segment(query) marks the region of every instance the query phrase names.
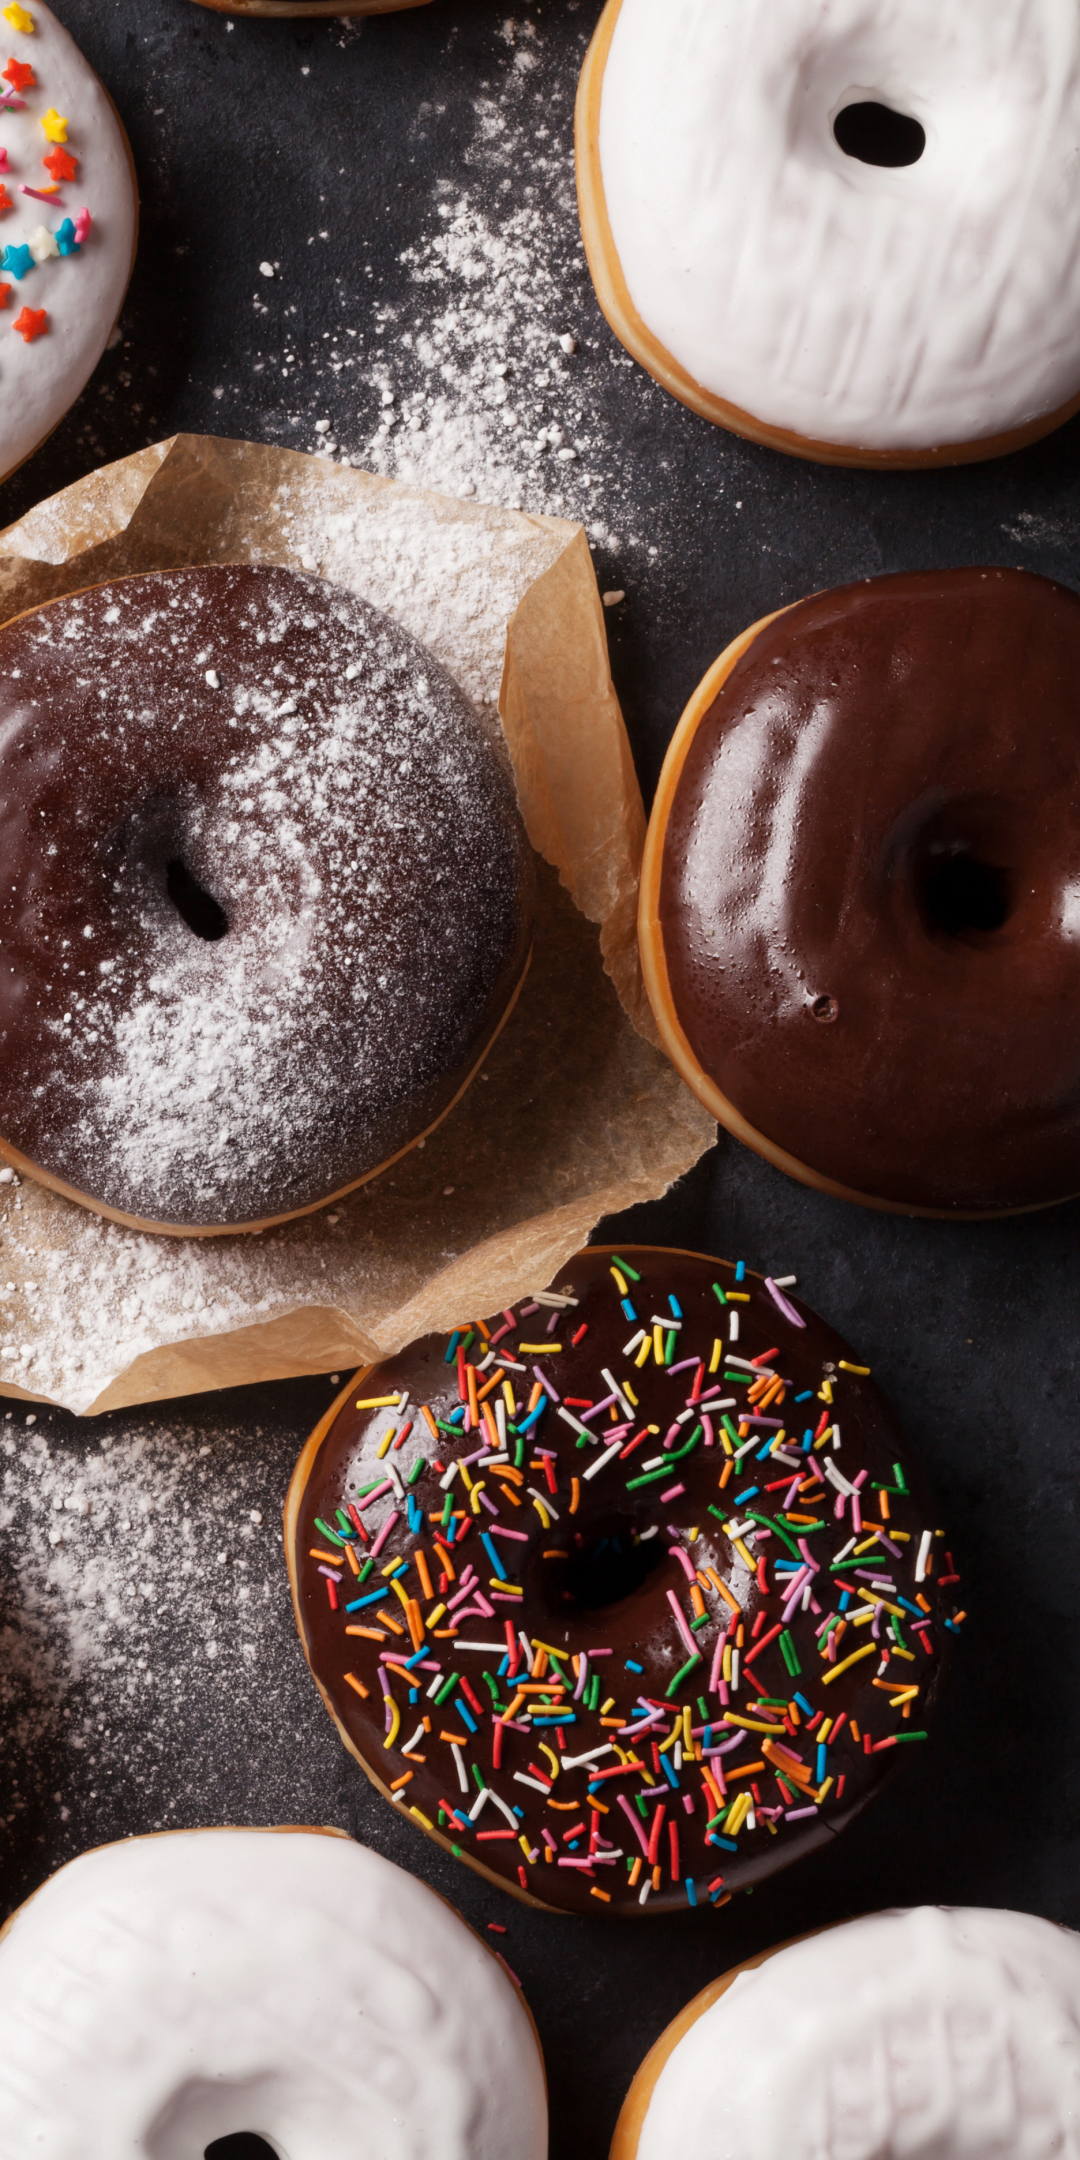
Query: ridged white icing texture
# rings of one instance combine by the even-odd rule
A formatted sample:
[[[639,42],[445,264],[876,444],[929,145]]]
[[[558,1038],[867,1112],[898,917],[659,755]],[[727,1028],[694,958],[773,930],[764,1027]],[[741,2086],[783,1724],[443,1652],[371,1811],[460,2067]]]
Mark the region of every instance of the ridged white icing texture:
[[[0,1947],[0,2157],[10,2160],[201,2160],[207,2143],[244,2130],[262,2135],[285,2160],[544,2160],[548,2135],[540,2054],[522,2001],[494,1958],[443,1901],[401,1869],[346,1839],[315,1834],[212,1830],[141,1839],[91,1852],[62,1870],[21,1910]]]
[[[990,437],[1057,410],[1080,392],[1080,11],[1075,0],[663,0],[623,0],[604,76],[600,126],[601,167],[612,232],[630,293],[646,326],[702,387],[772,427],[841,446],[912,451]],[[858,102],[879,102],[922,123],[928,141],[918,163],[892,170],[861,163],[841,152],[832,132],[837,112]]]
[[[36,84],[18,92],[24,109],[0,110],[0,145],[8,154],[0,177],[13,207],[0,215],[0,250],[40,247],[36,234],[52,234],[87,207],[93,219],[89,235],[77,254],[48,256],[19,278],[5,267],[0,276],[12,291],[0,318],[0,478],[20,463],[50,432],[79,395],[101,355],[118,314],[130,273],[135,231],[135,194],[127,150],[109,98],[70,36],[40,0],[24,0],[35,27],[31,34],[14,29],[0,14],[0,76],[11,60],[33,68]],[[47,190],[55,183],[42,159],[59,146],[78,161],[74,179],[61,181],[57,197],[49,203],[21,193],[23,186]],[[24,307],[48,313],[48,329],[28,343],[12,326]],[[52,110],[67,119],[66,142],[56,145],[45,133],[41,119]],[[0,91],[13,88],[0,78]]]
[[[660,2073],[643,2126],[636,2160],[681,2160],[694,2153],[716,2160],[1074,2160],[1080,2149],[1080,1937],[1029,1915],[996,1910],[924,1908],[863,1918],[785,1950],[738,1980],[689,2030]]]

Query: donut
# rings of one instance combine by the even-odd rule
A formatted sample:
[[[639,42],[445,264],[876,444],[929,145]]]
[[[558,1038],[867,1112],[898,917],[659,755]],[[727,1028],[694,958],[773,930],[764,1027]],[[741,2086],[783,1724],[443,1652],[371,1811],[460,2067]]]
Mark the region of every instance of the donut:
[[[448,675],[408,633],[349,593],[284,569],[234,565],[134,576],[41,606],[0,629],[0,1154],[16,1168],[124,1224],[179,1233],[257,1228],[309,1210],[366,1179],[428,1132],[456,1101],[512,1008],[529,961],[532,869],[505,750]]]
[[[313,1432],[291,1480],[284,1538],[301,1641],[326,1706],[368,1778],[439,1844],[525,1901],[562,1912],[655,1912],[716,1903],[831,1841],[929,1730],[949,1635],[959,1628],[951,1553],[890,1408],[842,1340],[776,1281],[711,1257],[656,1248],[591,1248],[569,1261],[553,1288],[499,1314],[423,1340],[355,1376]]]
[[[127,138],[109,96],[65,29],[41,0],[27,6],[13,0],[0,11],[0,479],[24,462],[55,428],[86,386],[116,323],[132,269],[137,235],[137,191]]]
[[[795,1178],[852,1201],[913,1213],[987,1215],[1047,1205],[1080,1190],[1080,1066],[1067,1016],[1080,1012],[1080,746],[1074,704],[1080,669],[1080,597],[1046,579],[1002,569],[885,576],[820,595],[755,625],[726,649],[692,697],[671,743],[651,816],[640,891],[639,941],[649,996],[666,1049],[691,1088],[730,1131]]]
[[[609,0],[584,65],[577,112],[578,185],[584,243],[600,305],[619,339],[659,383],[704,417],[757,442],[829,464],[915,466],[973,461],[1009,451],[1054,429],[1080,405],[1080,200],[1071,178],[1080,124],[1080,18],[1066,0],[945,0],[755,0],[719,9],[712,0]]]
[[[52,2160],[115,2160],[122,2153],[162,2160],[199,2160],[220,2141],[301,2160],[484,2160],[543,2160],[548,2145],[543,2061],[528,2011],[505,1966],[440,1897],[387,1860],[333,1831],[212,1829],[142,1837],[88,1852],[61,1869],[16,1913],[0,1940],[0,2150]]]
[[[1045,2160],[1074,2151],[1080,2090],[1080,1936],[1038,1917],[1006,1910],[924,1908],[880,1913],[837,1926],[746,1961],[700,1993],[663,2034],[637,2073],[616,2127],[609,2160],[673,2160],[687,2152],[736,2153],[747,2160],[969,2160]]]

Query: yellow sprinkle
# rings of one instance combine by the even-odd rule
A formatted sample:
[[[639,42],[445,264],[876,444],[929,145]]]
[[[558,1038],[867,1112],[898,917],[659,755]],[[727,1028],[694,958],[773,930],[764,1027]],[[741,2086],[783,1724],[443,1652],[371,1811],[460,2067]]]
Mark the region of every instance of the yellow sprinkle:
[[[818,1399],[829,1405],[833,1403],[832,1384],[827,1378],[823,1383],[822,1387],[818,1392]]]
[[[484,1489],[485,1480],[481,1479],[471,1488],[470,1504],[473,1515],[478,1517],[480,1510],[480,1496]]]
[[[629,1297],[629,1291],[627,1281],[616,1267],[612,1265],[610,1272],[614,1279],[619,1289],[621,1297]]]
[[[871,1368],[866,1367],[862,1367],[840,1360],[839,1363],[839,1369],[855,1375],[866,1377],[870,1376]]]
[[[815,1795],[816,1803],[820,1806],[827,1795],[834,1782],[834,1778],[831,1774],[826,1780],[818,1789]]]
[[[504,1594],[508,1593],[520,1597],[524,1594],[521,1588],[497,1578],[491,1578],[488,1583],[491,1588]]]
[[[433,1830],[434,1826],[430,1819],[416,1806],[410,1806],[409,1813],[429,1831]]]
[[[638,1406],[638,1399],[629,1383],[625,1382],[623,1385],[623,1391],[628,1399],[636,1409]]]
[[[392,1582],[391,1587],[398,1596],[403,1606],[407,1609],[410,1603],[409,1596],[399,1580],[395,1577]]]
[[[428,1617],[427,1623],[428,1629],[433,1629],[444,1615],[447,1609],[445,1603],[440,1602]]]
[[[516,1413],[516,1406],[512,1386],[508,1379],[503,1381],[502,1392],[509,1416],[513,1419]]]
[[[533,1499],[533,1504],[541,1519],[542,1527],[546,1530],[550,1528],[550,1518],[541,1501],[534,1494]]]
[[[13,30],[26,34],[33,34],[35,27],[33,18],[26,9],[12,0],[12,4],[3,9],[3,16]]]
[[[555,1342],[546,1341],[541,1343],[532,1343],[520,1342],[518,1346],[519,1352],[543,1355],[561,1352],[562,1344]]]
[[[783,1725],[752,1720],[726,1710],[723,1717],[723,1723],[752,1731],[759,1731],[783,1737],[786,1729]]]
[[[743,1560],[748,1569],[752,1574],[756,1573],[757,1564],[746,1545],[740,1537],[732,1540],[735,1549]]]
[[[396,1407],[400,1400],[400,1395],[395,1393],[377,1398],[362,1398],[357,1400],[355,1407],[359,1409],[365,1409],[387,1407]]]
[[[395,1700],[390,1696],[391,1712],[391,1726],[383,1744],[386,1751],[393,1745],[400,1729],[400,1710]]]
[[[644,1366],[652,1352],[653,1342],[651,1335],[647,1333],[634,1361],[637,1369]]]
[[[518,1842],[527,1860],[531,1860],[531,1850],[526,1836],[523,1834],[519,1836]]]
[[[655,1323],[653,1331],[653,1346],[654,1356],[657,1364],[663,1366],[664,1360],[663,1331],[659,1323]]]
[[[606,1716],[612,1709],[615,1698],[609,1696],[601,1706],[600,1713],[601,1717]]]
[[[560,1767],[557,1757],[549,1745],[545,1743],[539,1743],[539,1751],[547,1757],[551,1766],[553,1780],[559,1776]]]
[[[382,1459],[388,1451],[395,1436],[395,1427],[391,1425],[377,1447],[377,1458]]]
[[[834,1429],[830,1424],[820,1438],[813,1443],[814,1451],[818,1451],[826,1445],[832,1438]]]
[[[878,1644],[871,1642],[852,1653],[846,1658],[821,1676],[822,1684],[829,1685],[846,1670],[865,1657],[878,1654]]]
[[[891,1646],[890,1656],[904,1659],[905,1661],[914,1662],[914,1654],[909,1651],[904,1650],[895,1644]]]
[[[745,1303],[750,1301],[749,1293],[733,1291],[726,1292],[726,1299],[728,1303],[737,1302],[741,1302]]]

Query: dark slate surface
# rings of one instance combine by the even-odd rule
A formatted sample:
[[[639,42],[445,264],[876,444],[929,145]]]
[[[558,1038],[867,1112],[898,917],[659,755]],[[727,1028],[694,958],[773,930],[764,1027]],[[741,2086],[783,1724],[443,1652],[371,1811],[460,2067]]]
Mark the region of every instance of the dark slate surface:
[[[109,1441],[163,1477],[157,1566],[189,1510],[208,1553],[181,1593],[168,1584],[137,1635],[111,1637],[107,1671],[94,1669],[100,1632],[74,1683],[35,1649],[51,1592],[28,1613],[20,1556],[43,1535],[43,1519],[6,1512],[0,1671],[7,1708],[34,1699],[7,1754],[5,1904],[85,1846],[163,1824],[305,1820],[342,1824],[443,1890],[477,1925],[504,1924],[499,1943],[524,1982],[547,2052],[557,2160],[600,2160],[635,2065],[667,2021],[706,1980],[751,1952],[802,1930],[882,1905],[935,1900],[1014,1905],[1080,1925],[1075,1615],[1080,1593],[1076,1540],[1076,1206],[997,1225],[945,1226],[875,1217],[804,1192],[733,1144],[724,1144],[666,1200],[619,1221],[617,1236],[696,1246],[799,1275],[801,1291],[855,1341],[892,1395],[936,1477],[972,1612],[934,1742],[835,1848],[719,1912],[636,1925],[544,1919],[487,1890],[371,1795],[322,1714],[295,1640],[275,1524],[298,1447],[331,1395],[329,1380],[258,1388],[83,1424],[57,1412],[0,1426],[22,1446],[45,1441],[60,1480]],[[4,522],[92,467],[179,428],[311,445],[314,416],[326,413],[345,447],[362,447],[379,413],[374,385],[321,372],[322,329],[373,325],[373,311],[405,290],[400,255],[429,218],[436,181],[468,172],[496,223],[531,182],[519,163],[509,193],[474,155],[477,95],[523,99],[513,57],[526,31],[536,65],[526,85],[565,169],[574,81],[597,1],[521,7],[508,40],[505,1],[457,0],[363,25],[228,22],[184,0],[60,0],[60,12],[113,92],[129,130],[144,192],[142,246],[118,345],[60,431],[0,495]],[[963,472],[883,478],[804,467],[732,440],[667,400],[618,356],[579,270],[569,198],[545,186],[544,247],[559,220],[583,399],[593,433],[594,515],[618,480],[621,525],[658,547],[597,545],[600,578],[629,592],[611,620],[614,665],[647,793],[686,695],[729,636],[764,611],[814,588],[889,568],[1005,561],[1076,581],[1078,426],[1019,457]],[[265,1516],[258,1641],[248,1661],[238,1653],[239,1610],[212,1569],[220,1520],[244,1520],[254,1504]],[[301,355],[287,395],[257,355],[281,349],[285,329]],[[524,507],[550,507],[550,481],[524,481]],[[281,277],[259,286],[260,259],[280,260]]]

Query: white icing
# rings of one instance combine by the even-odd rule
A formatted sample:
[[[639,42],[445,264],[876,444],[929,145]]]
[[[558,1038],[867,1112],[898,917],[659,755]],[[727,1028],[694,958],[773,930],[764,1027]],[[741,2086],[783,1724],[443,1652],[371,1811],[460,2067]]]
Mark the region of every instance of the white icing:
[[[78,254],[45,257],[20,279],[0,268],[0,279],[12,288],[6,309],[0,313],[0,478],[14,468],[49,434],[81,392],[102,353],[119,312],[130,272],[135,230],[135,197],[127,149],[108,96],[67,32],[39,0],[23,0],[34,23],[33,33],[15,31],[0,12],[0,76],[11,58],[34,69],[36,85],[21,92],[24,110],[0,110],[0,146],[7,151],[7,167],[0,175],[13,207],[0,215],[0,250],[28,246],[42,228],[51,235],[86,207],[93,218],[90,233]],[[47,190],[54,182],[42,159],[54,149],[40,123],[51,108],[68,120],[66,148],[78,161],[76,178],[62,183],[52,204],[24,195],[22,186]],[[48,329],[29,343],[12,327],[23,306],[48,313]]]
[[[702,387],[771,426],[834,444],[902,451],[977,440],[1057,410],[1080,392],[1080,8],[1071,0],[668,0],[623,0],[602,84],[600,160],[612,233],[630,293],[646,326]],[[885,170],[846,157],[833,137],[833,119],[848,104],[878,101],[921,122],[928,142],[916,165]]]
[[[547,2104],[539,2051],[523,2003],[495,1960],[449,1906],[401,1869],[348,1840],[314,1834],[212,1830],[141,1839],[91,1852],[62,1870],[20,1911],[0,1948],[0,2160],[191,2160],[201,2160],[208,2142],[243,2130],[263,2136],[287,2160],[544,2160]]]
[[[1080,1936],[1028,1915],[995,1910],[924,1908],[867,1917],[785,1950],[736,1981],[679,2042],[657,2080],[641,2133],[636,2160],[815,2160],[1073,2160],[1080,2150]]]

